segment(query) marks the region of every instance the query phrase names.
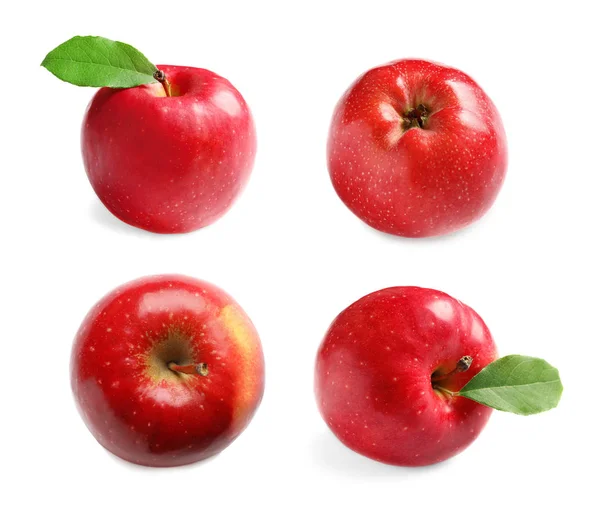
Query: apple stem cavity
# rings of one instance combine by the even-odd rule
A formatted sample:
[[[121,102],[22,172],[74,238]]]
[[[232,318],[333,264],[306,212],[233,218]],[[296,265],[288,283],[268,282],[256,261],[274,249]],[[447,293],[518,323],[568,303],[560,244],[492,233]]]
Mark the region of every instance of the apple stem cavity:
[[[165,91],[167,97],[171,97],[171,87],[169,82],[166,78],[165,72],[159,69],[155,72],[153,76],[157,81],[161,83]]]
[[[415,108],[410,108],[406,113],[404,117],[404,125],[405,129],[418,128],[424,129],[427,118],[429,114],[428,108],[424,104],[420,104]]]
[[[184,365],[179,365],[174,362],[168,363],[168,368],[173,371],[179,373],[191,375],[196,375],[207,376],[209,372],[207,363],[203,363]]]
[[[464,372],[468,370],[473,362],[473,358],[470,356],[462,356],[458,361],[454,369],[448,373],[436,375],[432,375],[431,379],[432,383],[433,383],[445,380],[454,374]]]

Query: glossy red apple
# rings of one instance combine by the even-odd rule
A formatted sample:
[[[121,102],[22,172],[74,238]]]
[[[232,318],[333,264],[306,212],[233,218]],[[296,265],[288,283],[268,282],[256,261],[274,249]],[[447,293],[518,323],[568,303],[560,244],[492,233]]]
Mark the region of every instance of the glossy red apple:
[[[82,152],[87,175],[98,197],[113,214],[128,224],[157,233],[179,233],[192,231],[213,223],[228,210],[247,182],[252,168],[256,149],[255,128],[249,108],[241,95],[229,81],[207,70],[189,67],[159,66],[170,85],[168,97],[162,84],[157,83],[125,89],[101,88],[88,106],[82,129]]]
[[[507,164],[507,148],[504,130],[499,114],[491,100],[472,79],[461,71],[428,61],[407,59],[397,61],[370,70],[357,79],[340,100],[333,115],[328,144],[328,164],[331,179],[337,193],[350,210],[369,225],[383,232],[408,237],[424,237],[450,233],[468,225],[482,216],[492,205],[504,180]]]
[[[444,293],[435,290],[413,287],[393,287],[369,294],[345,309],[332,323],[318,351],[315,376],[316,397],[321,414],[332,431],[348,448],[373,459],[394,465],[419,466],[440,462],[462,451],[476,438],[488,420],[491,409],[464,397],[452,396],[444,390],[457,391],[484,367],[496,359],[496,349],[491,334],[482,320],[472,309]]]
[[[71,372],[72,389],[80,412],[87,426],[99,443],[114,454],[128,461],[149,466],[176,466],[202,460],[223,450],[246,428],[262,398],[264,385],[264,361],[259,337],[249,318],[233,299],[214,285],[184,276],[153,276],[127,283],[107,295],[92,308],[79,329],[72,351]]]

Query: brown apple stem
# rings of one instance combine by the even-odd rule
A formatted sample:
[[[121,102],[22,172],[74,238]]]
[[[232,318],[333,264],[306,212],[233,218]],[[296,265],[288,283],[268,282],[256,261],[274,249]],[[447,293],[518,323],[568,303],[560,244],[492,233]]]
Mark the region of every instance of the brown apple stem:
[[[161,70],[157,70],[154,74],[153,76],[157,81],[161,83],[164,89],[167,96],[168,97],[172,96],[171,95],[170,88],[170,84],[166,78],[165,72]]]
[[[470,356],[462,356],[458,361],[455,368],[451,371],[447,373],[434,376],[430,377],[432,382],[438,382],[446,379],[454,374],[464,372],[468,370],[473,362],[473,358]]]
[[[170,362],[168,365],[169,369],[175,372],[192,375],[196,375],[207,376],[209,372],[208,371],[208,366],[206,363],[202,363],[185,365],[179,365],[174,362]]]

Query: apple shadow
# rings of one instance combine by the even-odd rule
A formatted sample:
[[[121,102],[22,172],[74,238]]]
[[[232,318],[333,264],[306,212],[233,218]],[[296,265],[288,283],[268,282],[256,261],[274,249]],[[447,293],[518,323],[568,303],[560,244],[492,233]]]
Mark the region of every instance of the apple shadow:
[[[428,466],[416,467],[406,467],[389,465],[370,459],[359,454],[346,447],[329,432],[323,432],[312,441],[312,456],[317,465],[348,477],[361,479],[368,478],[404,478],[408,476],[424,476],[436,470],[445,469],[453,461],[449,460]]]
[[[138,237],[155,238],[159,235],[130,225],[120,220],[115,216],[98,200],[94,200],[90,208],[90,216],[93,221],[105,228],[127,235],[133,235]]]

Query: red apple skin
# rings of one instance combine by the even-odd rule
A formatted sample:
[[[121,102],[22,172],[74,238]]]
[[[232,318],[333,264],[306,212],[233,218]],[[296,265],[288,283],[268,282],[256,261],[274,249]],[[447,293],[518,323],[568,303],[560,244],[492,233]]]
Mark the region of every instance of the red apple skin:
[[[447,234],[463,228],[479,218],[491,207],[504,181],[507,164],[507,146],[502,121],[493,103],[476,82],[459,70],[423,60],[406,59],[396,61],[370,70],[357,79],[340,100],[333,115],[328,142],[328,166],[333,186],[342,200],[353,213],[374,228],[387,233],[408,237],[423,237]],[[410,111],[424,104],[428,112],[423,128],[417,127],[408,128],[404,123]]]
[[[332,323],[318,351],[315,375],[316,398],[321,415],[335,435],[349,448],[370,458],[389,464],[405,466],[423,466],[443,461],[462,451],[477,437],[489,418],[491,409],[463,397],[452,397],[432,388],[432,373],[445,374],[451,371],[462,356],[473,356],[472,366],[465,372],[457,373],[439,384],[450,391],[458,391],[477,373],[497,357],[495,344],[488,329],[482,320],[472,309],[444,293],[435,290],[413,287],[393,287],[369,294],[345,309]]]
[[[233,299],[214,285],[188,277],[167,275],[142,278],[123,285],[106,296],[92,308],[78,331],[72,351],[71,370],[72,389],[83,420],[98,442],[112,453],[130,462],[148,466],[176,466],[192,463],[214,455],[226,448],[248,425],[262,398],[264,387],[264,361],[259,337],[249,318]],[[207,363],[207,376],[176,373],[167,367],[171,360],[181,365]]]
[[[256,152],[256,137],[253,119],[245,100],[229,81],[208,70],[188,67],[161,66],[174,93],[168,98],[162,85],[158,83],[125,89],[100,88],[89,105],[82,125],[82,152],[87,175],[98,197],[113,214],[128,224],[157,233],[180,233],[192,231],[213,223],[229,209],[248,181]]]

